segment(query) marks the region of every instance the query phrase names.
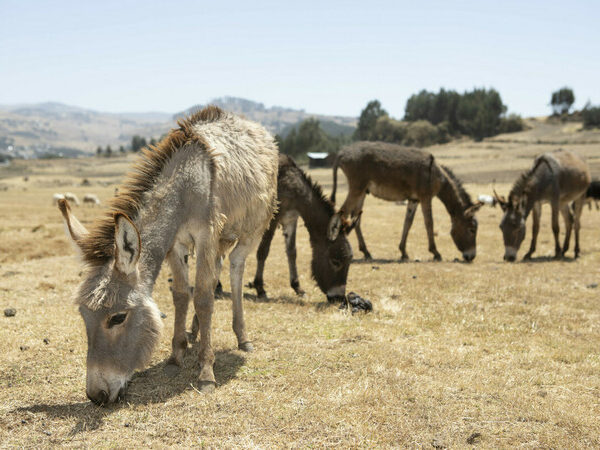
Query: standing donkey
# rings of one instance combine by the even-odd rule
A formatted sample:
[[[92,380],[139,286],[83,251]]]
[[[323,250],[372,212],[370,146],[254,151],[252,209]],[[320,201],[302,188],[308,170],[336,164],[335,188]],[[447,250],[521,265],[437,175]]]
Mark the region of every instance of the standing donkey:
[[[533,211],[532,239],[530,249],[523,258],[529,260],[535,251],[539,229],[542,203],[550,202],[552,210],[552,227],[555,243],[555,258],[560,258],[568,251],[571,232],[574,224],[575,234],[575,259],[580,253],[579,241],[580,219],[586,192],[591,180],[590,172],[586,163],[582,158],[568,150],[560,149],[553,152],[546,153],[536,158],[533,167],[518,178],[509,194],[508,201],[494,193],[504,212],[500,225],[503,235],[505,247],[504,261],[515,262],[518,250],[525,236],[526,228],[525,224],[529,213]],[[562,249],[559,243],[559,212],[562,214],[566,228],[565,240]],[[573,201],[573,213],[568,207]]]
[[[429,250],[437,261],[441,260],[441,256],[437,250],[434,239],[432,211],[432,199],[435,195],[441,200],[450,215],[452,223],[451,236],[466,261],[472,261],[476,255],[476,245],[477,221],[474,215],[484,203],[474,204],[457,177],[446,167],[437,164],[432,154],[420,150],[382,142],[357,142],[340,150],[333,165],[333,189],[331,198],[334,203],[337,184],[337,170],[340,166],[348,179],[349,193],[339,212],[343,218],[349,216],[356,221],[356,232],[360,250],[367,259],[372,259],[363,237],[360,225],[360,218],[365,197],[367,193],[388,201],[400,201],[409,200],[399,249],[402,254],[402,260],[407,260],[406,245],[407,237],[419,202],[423,213],[429,244]]]
[[[324,197],[320,186],[313,182],[295,163],[291,158],[285,155],[279,155],[278,190],[279,209],[263,236],[257,252],[257,267],[253,285],[259,297],[265,297],[263,275],[265,263],[276,228],[281,223],[285,239],[291,286],[299,296],[304,293],[300,287],[296,264],[296,232],[298,217],[301,216],[309,233],[312,250],[312,274],[319,287],[326,295],[329,302],[344,300],[347,276],[352,257],[352,249],[345,235],[351,230],[346,224],[340,224],[341,218],[335,211],[334,205]],[[326,230],[339,225],[343,232],[329,238]]]
[[[214,299],[213,295],[222,258],[230,248],[231,279],[233,303],[233,326],[240,350],[251,351],[252,347],[245,328],[242,305],[242,279],[246,256],[259,241],[276,208],[277,148],[272,138],[263,127],[212,107],[208,107],[183,120],[157,146],[146,149],[112,204],[108,214],[88,232],[73,215],[67,202],[61,199],[59,205],[70,236],[80,250],[88,270],[78,292],[79,309],[85,323],[88,339],[86,395],[94,402],[104,404],[122,397],[127,382],[134,371],[147,365],[161,330],[160,314],[150,295],[164,259],[168,260],[173,273],[173,295],[175,319],[171,356],[166,367],[181,366],[188,343],[185,330],[186,317],[191,290],[188,285],[187,255],[193,245],[197,250],[196,278],[193,299],[201,335],[199,386],[204,391],[212,391],[215,385],[213,366],[215,359],[211,344],[211,323]]]

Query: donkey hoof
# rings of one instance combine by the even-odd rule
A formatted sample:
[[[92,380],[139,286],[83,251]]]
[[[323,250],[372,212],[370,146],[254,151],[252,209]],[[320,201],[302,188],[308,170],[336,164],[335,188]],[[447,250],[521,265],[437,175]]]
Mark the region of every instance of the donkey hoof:
[[[202,380],[198,382],[198,385],[199,391],[205,394],[210,394],[214,393],[216,387],[216,383],[212,381],[206,381]]]
[[[164,373],[167,377],[172,378],[176,376],[181,372],[181,368],[177,365],[173,363],[168,363],[164,368]]]
[[[442,260],[441,254],[440,256],[439,254],[434,256],[433,261],[437,262],[441,262]]]
[[[238,348],[243,351],[246,352],[253,352],[254,350],[254,348],[251,342],[246,342],[238,345]]]

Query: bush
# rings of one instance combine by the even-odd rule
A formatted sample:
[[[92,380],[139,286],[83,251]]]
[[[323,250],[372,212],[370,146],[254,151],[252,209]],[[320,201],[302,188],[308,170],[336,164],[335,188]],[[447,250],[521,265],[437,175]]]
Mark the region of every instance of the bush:
[[[524,122],[520,116],[516,114],[511,114],[507,117],[501,118],[498,128],[498,133],[510,133],[515,132],[522,131],[526,128]]]
[[[598,106],[594,107],[589,105],[585,105],[587,106],[582,110],[582,116],[583,120],[584,128],[591,128],[600,127],[600,107]]]
[[[399,121],[386,116],[382,116],[377,120],[373,134],[373,140],[376,140],[404,145],[422,147],[450,141],[450,135],[447,122],[440,123],[439,125],[434,125],[427,121],[423,120],[413,122]]]

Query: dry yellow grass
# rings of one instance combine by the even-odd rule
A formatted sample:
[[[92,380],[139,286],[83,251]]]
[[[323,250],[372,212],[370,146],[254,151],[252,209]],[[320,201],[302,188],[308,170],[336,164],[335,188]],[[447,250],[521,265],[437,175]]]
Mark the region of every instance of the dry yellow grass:
[[[348,288],[373,301],[374,313],[350,315],[328,305],[309,276],[310,251],[306,231],[300,227],[298,249],[300,280],[308,295],[298,299],[289,286],[282,235],[276,236],[264,275],[270,300],[258,303],[248,288],[245,304],[248,328],[257,350],[249,355],[236,350],[229,300],[217,301],[213,329],[218,387],[214,395],[202,395],[193,388],[199,369],[193,348],[188,354],[185,367],[176,379],[165,378],[161,370],[169,354],[173,312],[165,267],[158,280],[153,298],[167,315],[162,339],[149,368],[135,376],[124,403],[102,409],[86,400],[84,389],[86,347],[84,326],[71,299],[81,271],[64,236],[59,214],[51,204],[51,193],[67,190],[80,194],[95,191],[103,200],[113,194],[113,183],[129,163],[117,160],[25,162],[17,177],[4,172],[0,184],[9,188],[0,192],[0,309],[16,307],[16,317],[0,317],[0,445],[36,447],[57,445],[115,447],[161,446],[262,447],[539,447],[600,447],[600,325],[599,290],[587,286],[600,282],[599,212],[584,210],[580,260],[551,261],[553,247],[546,206],[538,246],[538,259],[530,263],[502,263],[503,247],[499,228],[500,210],[486,207],[479,212],[478,256],[473,264],[450,262],[459,255],[449,236],[449,219],[440,202],[433,204],[438,247],[445,262],[432,263],[420,212],[409,238],[408,250],[413,262],[400,264],[398,249],[405,207],[369,198],[364,209],[363,230],[375,262],[363,263],[354,236],[350,237],[357,259],[350,269]],[[436,155],[470,180],[484,167],[496,170],[484,146],[493,145],[518,154],[509,144],[486,142],[480,144],[464,143],[435,149]],[[503,168],[512,172],[529,166],[530,159],[516,157]],[[75,212],[86,222],[101,210],[81,206]],[[312,175],[330,189],[331,171],[317,170]],[[467,184],[472,195],[491,192],[490,184]],[[249,257],[245,280],[252,279],[256,261]],[[72,186],[84,177],[91,179],[92,187]],[[506,192],[509,184],[497,184],[498,192]],[[227,268],[222,278],[228,292]],[[585,151],[598,153],[598,145]]]

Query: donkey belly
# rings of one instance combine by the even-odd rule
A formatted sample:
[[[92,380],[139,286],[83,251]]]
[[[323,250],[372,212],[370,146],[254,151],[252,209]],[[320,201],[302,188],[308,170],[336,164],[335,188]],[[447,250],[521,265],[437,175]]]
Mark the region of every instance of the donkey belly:
[[[395,186],[388,184],[383,184],[370,181],[367,186],[369,192],[376,197],[389,201],[403,201],[414,197],[411,192],[406,191]]]

